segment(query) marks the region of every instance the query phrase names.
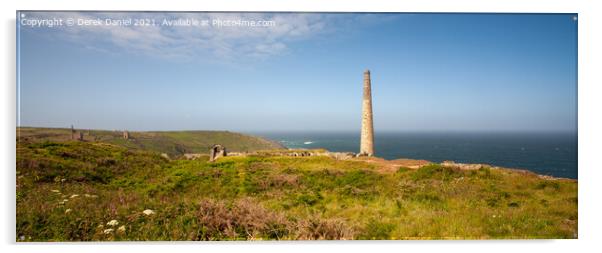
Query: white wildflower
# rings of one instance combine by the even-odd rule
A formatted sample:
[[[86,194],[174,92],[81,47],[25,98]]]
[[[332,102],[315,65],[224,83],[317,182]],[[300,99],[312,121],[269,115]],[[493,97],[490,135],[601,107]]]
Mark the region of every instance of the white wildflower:
[[[104,225],[100,224],[96,227],[100,229],[104,228]]]
[[[74,194],[69,197],[71,198],[75,198],[79,196],[78,194]]]
[[[111,226],[115,226],[119,224],[120,223],[116,220],[112,220],[108,222],[107,225]]]
[[[69,213],[73,210],[71,209],[66,209],[65,212],[65,214]]]
[[[153,210],[147,209],[142,212],[146,215],[151,215],[155,213]]]
[[[61,179],[61,182],[65,182],[67,180],[65,179]]]
[[[63,199],[63,202],[68,202],[70,200],[66,199]]]
[[[106,229],[102,232],[105,234],[109,234],[113,232],[115,230],[111,228],[108,229]]]
[[[55,189],[54,189],[52,190],[51,191],[51,192],[56,193],[60,193],[60,191]]]
[[[125,226],[124,225],[120,226],[117,230],[119,232],[124,233],[126,230]]]
[[[96,198],[99,196],[95,195],[85,194],[83,195],[87,198]]]

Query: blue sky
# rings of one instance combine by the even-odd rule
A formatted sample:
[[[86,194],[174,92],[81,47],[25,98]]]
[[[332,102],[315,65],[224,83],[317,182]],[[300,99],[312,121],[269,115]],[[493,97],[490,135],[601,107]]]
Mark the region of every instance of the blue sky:
[[[274,27],[62,27],[44,28],[20,27],[20,106],[20,126],[69,127],[72,123],[78,128],[146,130],[184,130],[279,131],[359,131],[363,71],[369,68],[372,74],[375,131],[576,131],[577,105],[577,22],[574,14],[539,15],[515,14],[411,14],[197,13],[73,13],[26,13],[25,18],[38,19],[51,17],[70,18],[169,18],[274,20]]]

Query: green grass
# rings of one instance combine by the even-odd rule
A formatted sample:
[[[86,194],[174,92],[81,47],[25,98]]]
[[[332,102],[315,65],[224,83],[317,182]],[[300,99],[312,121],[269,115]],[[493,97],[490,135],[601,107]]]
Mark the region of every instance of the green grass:
[[[360,161],[339,161],[326,157],[290,157],[274,156],[224,157],[213,163],[203,160],[167,160],[158,153],[98,142],[30,142],[20,141],[17,146],[17,220],[16,233],[18,241],[193,240],[279,240],[316,239],[432,239],[549,238],[575,238],[577,234],[577,181],[561,179],[553,181],[542,179],[533,174],[489,168],[469,171],[430,165],[417,170],[402,168],[395,172],[382,172],[375,165]],[[106,225],[110,220],[118,220],[118,226]],[[154,210],[154,215],[142,214],[145,209]],[[123,225],[124,231],[117,230]]]

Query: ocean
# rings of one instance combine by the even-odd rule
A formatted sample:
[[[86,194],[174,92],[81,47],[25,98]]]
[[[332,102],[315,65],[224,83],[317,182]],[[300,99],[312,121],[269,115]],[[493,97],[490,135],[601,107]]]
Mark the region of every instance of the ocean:
[[[422,159],[437,162],[449,160],[461,163],[482,163],[496,166],[529,170],[539,174],[560,177],[577,179],[578,173],[577,150],[577,133],[543,133],[525,132],[485,133],[399,132],[375,133],[375,155],[389,160],[399,158]],[[254,133],[254,134],[279,142],[288,148],[304,148],[308,149],[321,148],[338,152],[352,152],[357,153],[359,149],[359,133],[312,132],[275,132],[271,133]]]

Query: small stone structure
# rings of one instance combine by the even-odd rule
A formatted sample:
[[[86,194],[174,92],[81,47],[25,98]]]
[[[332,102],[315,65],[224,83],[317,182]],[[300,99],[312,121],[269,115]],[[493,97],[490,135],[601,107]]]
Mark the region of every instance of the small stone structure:
[[[161,153],[161,157],[162,157],[168,160],[172,160],[171,159],[167,153]]]
[[[223,146],[218,144],[211,146],[210,152],[209,161],[212,162],[216,160],[220,157],[223,157],[227,156],[226,148]]]
[[[77,131],[75,130],[73,125],[71,125],[71,140],[76,140],[83,141],[84,139],[84,133],[81,131]]]
[[[126,129],[124,132],[123,130],[123,139],[127,140],[131,137],[129,137],[129,133]]]

